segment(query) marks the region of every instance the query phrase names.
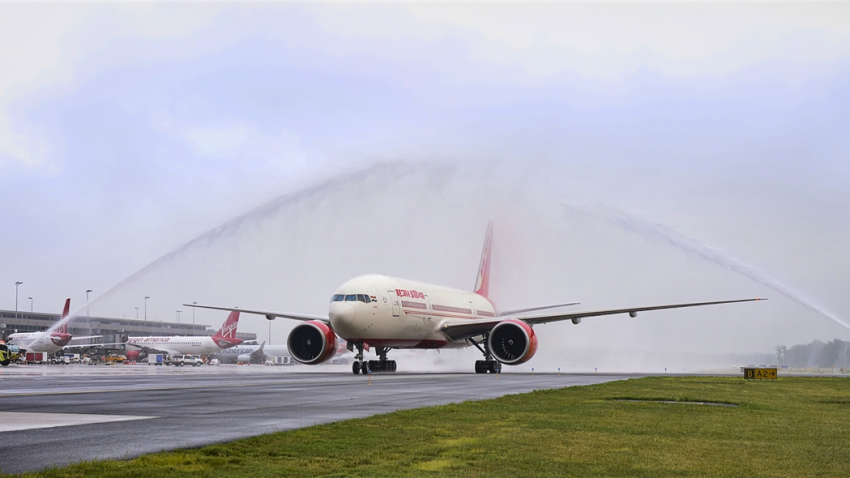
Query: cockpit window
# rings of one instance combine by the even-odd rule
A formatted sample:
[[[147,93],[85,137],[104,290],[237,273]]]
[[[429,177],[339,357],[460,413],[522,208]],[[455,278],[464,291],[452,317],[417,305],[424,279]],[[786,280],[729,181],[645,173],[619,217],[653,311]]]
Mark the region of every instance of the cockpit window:
[[[363,294],[358,294],[357,297],[358,301],[369,303],[367,302],[371,302],[367,295]]]
[[[335,301],[343,301],[344,299],[344,295],[337,294],[332,296],[332,302]]]
[[[345,296],[345,301],[356,301],[357,299],[356,295],[352,294]]]

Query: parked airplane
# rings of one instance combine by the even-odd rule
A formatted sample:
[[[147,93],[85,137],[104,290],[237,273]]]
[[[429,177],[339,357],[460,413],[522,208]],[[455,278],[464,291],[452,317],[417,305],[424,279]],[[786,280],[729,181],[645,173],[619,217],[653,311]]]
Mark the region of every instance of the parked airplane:
[[[244,343],[227,349],[215,354],[215,358],[219,359],[221,363],[240,363],[263,364],[268,357],[290,357],[290,353],[285,345],[266,345],[265,342],[258,344],[256,342]],[[345,340],[339,340],[336,355],[345,355],[349,353],[347,349]]]
[[[66,322],[55,330],[46,332],[18,333],[12,334],[8,336],[7,341],[8,345],[15,345],[24,352],[36,352],[57,353],[70,343],[75,338],[68,331],[68,323]],[[60,322],[68,316],[70,307],[70,298],[67,298],[65,303]],[[87,336],[83,337],[76,337],[76,339],[84,339],[97,338],[102,336]]]
[[[284,345],[265,345],[264,341],[262,344],[253,343],[249,344],[244,343],[224,350],[215,354],[215,358],[219,359],[221,363],[242,363],[261,364],[265,362],[267,356],[288,356],[290,355]]]
[[[232,311],[220,330],[213,337],[193,336],[129,337],[126,346],[138,349],[128,351],[126,355],[129,360],[134,361],[139,360],[141,353],[188,354],[196,355],[213,354],[242,343],[242,339],[236,338],[239,316],[239,311]]]
[[[538,341],[533,325],[569,320],[578,325],[582,318],[626,313],[635,318],[638,312],[762,300],[758,298],[636,307],[567,313],[557,312],[540,315],[526,315],[531,312],[578,304],[573,303],[523,309],[498,313],[489,296],[489,282],[493,225],[491,220],[487,230],[475,287],[473,292],[380,275],[367,275],[354,278],[343,284],[332,296],[327,317],[283,312],[254,310],[187,304],[183,306],[222,310],[239,310],[245,313],[263,315],[269,320],[281,317],[303,322],[291,331],[286,344],[293,359],[305,364],[319,364],[331,358],[337,351],[337,335],[348,341],[349,350],[357,349],[352,370],[354,374],[376,371],[396,371],[396,362],[386,358],[390,349],[415,348],[433,349],[475,346],[484,354],[484,360],[475,361],[475,373],[499,373],[502,364],[513,365],[521,364],[531,359],[537,350]],[[363,353],[374,347],[379,359],[366,362]]]

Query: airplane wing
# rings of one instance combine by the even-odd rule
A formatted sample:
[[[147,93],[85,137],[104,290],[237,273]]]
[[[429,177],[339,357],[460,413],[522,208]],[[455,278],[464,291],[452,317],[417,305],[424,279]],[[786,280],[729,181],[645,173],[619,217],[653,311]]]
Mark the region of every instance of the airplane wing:
[[[179,353],[177,351],[160,348],[151,347],[147,346],[130,343],[123,344],[127,346],[133,347],[142,351],[149,354],[153,353],[155,354],[157,353],[171,355]]]
[[[553,322],[599,316],[622,314],[627,313],[634,318],[638,312],[655,310],[670,309],[712,305],[753,301],[768,300],[763,298],[676,304],[613,309],[567,313],[525,317],[526,316],[502,317],[494,319],[458,321],[447,322],[441,326],[441,330],[452,340],[459,340],[476,336],[488,332],[497,324],[508,319],[517,319],[532,325],[542,324]]]
[[[551,305],[511,310],[501,312],[497,315],[500,317],[510,316],[522,313],[542,310],[551,309],[569,306],[576,305],[580,304],[580,302],[571,302],[567,303]]]
[[[283,312],[265,311],[223,307],[202,305],[198,304],[183,304],[184,306],[189,307],[203,308],[207,309],[229,311],[234,311],[265,316],[268,320],[272,320],[278,317],[302,321],[311,321],[316,320],[329,323],[329,319],[325,316],[317,316],[302,314],[296,314]]]
[[[101,338],[104,336],[100,335],[94,335],[92,336],[83,336],[77,337],[79,336],[73,336],[71,340],[72,342],[76,340],[89,339],[97,338]]]

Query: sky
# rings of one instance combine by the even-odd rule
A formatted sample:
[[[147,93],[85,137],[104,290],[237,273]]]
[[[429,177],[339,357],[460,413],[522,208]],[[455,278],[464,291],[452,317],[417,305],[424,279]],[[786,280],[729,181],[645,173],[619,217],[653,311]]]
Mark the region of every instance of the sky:
[[[14,309],[17,280],[19,309],[58,313],[65,296],[78,308],[92,288],[91,314],[133,317],[148,295],[148,317],[174,321],[183,303],[194,301],[323,315],[335,287],[356,275],[376,272],[471,289],[487,219],[496,220],[493,279],[498,307],[513,308],[576,300],[589,308],[765,296],[770,302],[688,312],[661,312],[636,319],[587,319],[579,326],[547,325],[546,360],[577,363],[588,358],[623,368],[637,354],[770,352],[775,345],[850,338],[850,293],[850,154],[850,6],[843,4],[547,4],[1,4],[0,11],[0,200],[5,233],[0,236],[0,308]],[[269,338],[266,319],[244,316],[239,329]],[[281,342],[293,324],[274,321],[271,340]],[[225,318],[204,310],[197,319],[217,328]]]

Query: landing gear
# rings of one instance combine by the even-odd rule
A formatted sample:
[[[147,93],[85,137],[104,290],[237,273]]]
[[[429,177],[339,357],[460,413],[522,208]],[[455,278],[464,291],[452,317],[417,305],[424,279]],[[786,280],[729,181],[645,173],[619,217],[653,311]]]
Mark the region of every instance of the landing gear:
[[[373,373],[378,372],[396,372],[396,362],[387,359],[387,354],[391,348],[389,347],[376,347],[376,351],[380,359],[376,361],[369,361],[369,368]]]
[[[373,360],[368,362],[369,369],[374,373],[383,372],[396,372],[396,362],[391,360]]]
[[[467,340],[484,354],[485,360],[479,360],[475,362],[475,373],[487,373],[496,374],[501,373],[502,363],[493,359],[491,352],[490,354],[486,335],[481,342],[477,342],[471,338]],[[483,342],[483,348],[481,345]]]
[[[355,361],[352,365],[352,371],[355,375],[360,373],[364,374],[386,372],[395,372],[397,367],[395,361],[387,359],[386,355],[391,348],[389,347],[375,347],[380,360],[375,360],[365,361],[363,353],[363,342],[356,342],[353,346],[357,348],[358,352],[355,356]]]

